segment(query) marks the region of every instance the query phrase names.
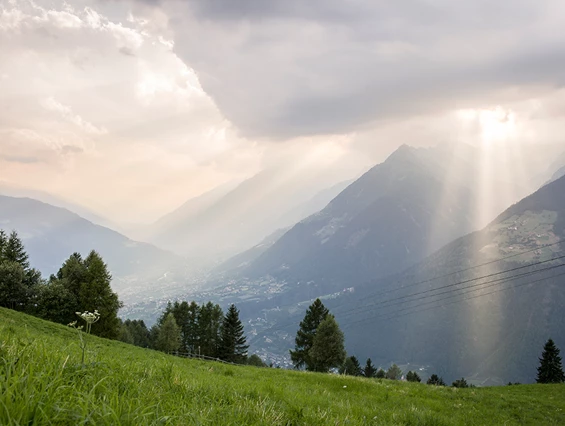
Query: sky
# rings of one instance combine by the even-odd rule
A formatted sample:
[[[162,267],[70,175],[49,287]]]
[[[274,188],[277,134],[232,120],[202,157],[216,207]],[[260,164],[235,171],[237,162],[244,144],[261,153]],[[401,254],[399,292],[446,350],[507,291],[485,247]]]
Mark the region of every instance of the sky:
[[[313,167],[336,168],[335,180],[351,178],[384,159],[400,145],[429,146],[441,143],[467,143],[491,151],[495,162],[499,152],[522,152],[521,161],[537,160],[536,167],[543,167],[565,149],[565,37],[565,4],[560,0],[503,0],[499,1],[425,0],[376,1],[372,0],[66,0],[0,0],[0,184],[44,191],[85,206],[120,223],[152,222],[189,199],[226,182],[242,180],[266,168],[305,163]]]

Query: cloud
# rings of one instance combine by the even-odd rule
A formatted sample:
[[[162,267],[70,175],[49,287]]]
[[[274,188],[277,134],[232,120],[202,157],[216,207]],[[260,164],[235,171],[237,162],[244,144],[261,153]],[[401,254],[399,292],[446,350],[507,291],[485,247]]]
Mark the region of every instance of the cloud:
[[[565,65],[565,41],[560,35],[560,28],[565,27],[565,5],[559,0],[529,0],[489,2],[402,0],[394,2],[318,0],[306,2],[297,0],[282,1],[225,0],[145,1],[140,3],[154,5],[167,13],[175,42],[174,51],[195,69],[204,90],[211,95],[227,119],[234,123],[245,137],[284,139],[305,135],[345,133],[391,118],[445,111],[454,107],[476,107],[493,105],[505,100],[501,93],[511,89],[523,90],[533,86],[559,87],[565,83],[562,70]]]
[[[17,163],[28,164],[32,164],[41,162],[41,159],[37,157],[15,156],[10,155],[0,154],[0,159],[1,159],[7,162]]]

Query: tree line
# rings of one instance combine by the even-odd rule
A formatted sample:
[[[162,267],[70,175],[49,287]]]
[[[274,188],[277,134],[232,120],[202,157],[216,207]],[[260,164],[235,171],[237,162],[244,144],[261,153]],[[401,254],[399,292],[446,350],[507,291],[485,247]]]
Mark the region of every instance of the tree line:
[[[117,294],[112,291],[110,284],[112,278],[101,256],[93,249],[85,259],[78,253],[73,253],[62,265],[56,274],[51,275],[48,279],[43,279],[40,272],[30,266],[29,257],[16,231],[9,234],[0,229],[0,306],[20,311],[51,321],[63,324],[68,324],[77,319],[77,312],[99,310],[100,320],[91,332],[101,337],[115,339],[119,336],[120,326],[118,311],[122,305]]]
[[[175,352],[241,364],[248,363],[250,358],[253,365],[265,365],[256,355],[247,359],[248,347],[243,325],[239,317],[239,312],[234,304],[230,305],[225,314],[220,306],[211,302],[199,305],[195,302],[176,301],[173,303],[169,302],[154,326],[148,329],[143,321],[137,320],[127,320],[122,323],[120,339],[125,342],[170,353]]]
[[[181,302],[169,303],[155,325],[149,329],[142,320],[122,320],[117,316],[122,304],[111,288],[112,277],[101,256],[93,249],[85,259],[78,253],[73,253],[65,260],[56,274],[52,274],[48,279],[43,279],[40,272],[30,266],[29,257],[16,231],[10,233],[0,230],[0,306],[24,312],[46,320],[66,325],[76,321],[78,313],[98,311],[99,319],[92,329],[92,334],[166,352],[177,352],[188,353],[235,363],[248,363],[259,366],[265,366],[264,362],[256,355],[249,357],[244,328],[235,305],[231,305],[225,314],[219,305],[210,302],[200,305],[195,302]]]
[[[320,299],[316,299],[308,308],[303,319],[300,323],[295,339],[295,349],[290,351],[290,356],[295,368],[316,372],[326,372],[335,371],[341,374],[371,378],[398,380],[402,378],[410,382],[421,382],[421,378],[416,371],[408,371],[404,377],[402,370],[395,363],[386,371],[375,367],[369,357],[362,368],[356,356],[347,356],[344,344],[344,336],[337,323],[335,318],[323,304]],[[544,347],[536,379],[536,383],[565,383],[565,377],[558,348],[550,338]],[[427,385],[446,386],[444,379],[436,374],[432,374],[427,381]],[[464,378],[453,381],[452,386],[458,388],[473,387]]]

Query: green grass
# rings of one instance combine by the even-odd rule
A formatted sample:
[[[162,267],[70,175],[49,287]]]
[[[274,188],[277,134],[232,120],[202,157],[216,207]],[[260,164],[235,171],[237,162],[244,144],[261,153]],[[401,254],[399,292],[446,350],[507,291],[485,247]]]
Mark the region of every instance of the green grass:
[[[148,424],[179,425],[240,425],[253,424],[276,425],[440,425],[529,424],[536,425],[565,424],[565,385],[526,385],[491,388],[464,389],[440,388],[418,384],[238,366],[178,358],[116,342],[88,336],[89,346],[86,365],[81,364],[80,350],[75,330],[0,308],[0,425],[144,425]]]

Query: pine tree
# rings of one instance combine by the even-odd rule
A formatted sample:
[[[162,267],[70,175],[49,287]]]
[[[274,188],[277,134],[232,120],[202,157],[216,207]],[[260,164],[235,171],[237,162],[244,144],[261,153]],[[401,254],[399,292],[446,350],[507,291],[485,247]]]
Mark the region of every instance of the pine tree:
[[[211,302],[209,302],[200,308],[200,313],[198,321],[198,347],[196,353],[209,357],[218,358],[218,352],[221,336],[220,332],[224,315],[220,306]]]
[[[146,326],[143,320],[130,320],[128,319],[124,321],[124,326],[128,328],[133,338],[133,344],[137,346],[146,348],[150,346],[149,343],[149,331]]]
[[[23,309],[27,303],[27,297],[28,297],[25,285],[24,286],[25,271],[19,263],[12,261],[4,261],[0,263],[0,306],[17,310],[23,310]]]
[[[559,356],[560,352],[552,339],[548,339],[545,345],[541,358],[539,358],[540,364],[537,371],[538,371],[536,381],[538,383],[561,383],[565,382],[565,375],[563,370],[561,357]]]
[[[62,324],[69,324],[77,319],[76,312],[78,311],[77,304],[77,300],[74,294],[64,285],[62,281],[52,277],[47,285],[41,285],[38,292],[36,314],[39,317],[44,319]]]
[[[339,327],[333,315],[328,314],[318,327],[314,337],[312,347],[308,353],[310,365],[308,367],[309,370],[321,372],[328,372],[330,369],[339,367],[345,361],[346,353],[344,346],[344,336]]]
[[[386,377],[386,372],[381,368],[379,368],[376,374],[376,378],[381,379],[387,378]]]
[[[372,363],[371,359],[369,357],[366,362],[365,366],[363,369],[363,376],[369,378],[375,378],[377,373],[377,370]]]
[[[314,338],[317,330],[322,321],[326,318],[329,313],[328,309],[323,304],[320,299],[316,299],[306,312],[304,319],[300,323],[299,328],[295,340],[295,350],[290,352],[292,362],[297,369],[304,368],[311,371],[314,370],[309,353],[313,345]]]
[[[57,279],[61,280],[63,284],[75,297],[77,301],[76,311],[84,311],[83,307],[79,304],[81,288],[86,281],[86,275],[87,271],[81,255],[75,252],[63,263],[57,274]]]
[[[16,231],[12,231],[12,232],[6,242],[3,251],[3,256],[4,260],[17,263],[21,265],[24,271],[28,271],[30,266],[29,263],[29,259],[23,244]]]
[[[168,314],[163,323],[159,328],[156,341],[156,345],[157,349],[162,351],[168,353],[178,350],[180,346],[181,342],[181,338],[180,329],[178,326],[172,313]]]
[[[468,388],[469,386],[465,378],[462,378],[457,380],[452,383],[452,387],[459,388]]]
[[[196,302],[192,301],[188,307],[188,313],[187,317],[186,322],[183,326],[183,345],[189,353],[195,353],[199,345],[200,338],[199,331],[199,323],[201,308]]]
[[[0,263],[4,261],[5,260],[4,256],[5,248],[7,244],[8,240],[8,236],[6,234],[4,230],[0,229]]]
[[[267,365],[257,354],[253,354],[247,358],[247,365],[249,365],[259,367],[267,367]]]
[[[22,311],[26,311],[33,314],[33,309],[36,303],[36,299],[39,285],[41,282],[41,274],[36,269],[30,269],[28,255],[21,240],[18,236],[17,232],[13,231],[8,238],[4,231],[0,230],[0,306],[3,306]]]
[[[386,374],[386,378],[392,380],[398,380],[402,377],[402,372],[400,368],[395,364],[394,364],[387,370]]]
[[[406,380],[409,382],[421,382],[421,379],[419,375],[415,372],[409,371],[406,376]]]
[[[248,345],[246,343],[246,338],[244,332],[244,328],[239,318],[239,312],[233,303],[225,314],[221,328],[221,336],[219,348],[219,355],[220,359],[229,362],[242,364],[246,362]]]
[[[435,374],[432,374],[428,380],[427,379],[427,384],[430,385],[440,386],[444,386],[446,385],[443,379],[444,378],[439,377]]]
[[[106,265],[99,254],[95,251],[92,251],[84,261],[84,265],[86,269],[85,282],[82,283],[79,295],[79,304],[81,307],[81,311],[91,311],[98,310],[100,314],[100,319],[92,332],[99,336],[114,339],[118,338],[120,327],[119,319],[117,315],[119,310],[122,305],[118,298],[118,295],[111,290],[111,276]]]
[[[361,376],[363,372],[362,371],[360,364],[358,360],[355,356],[351,356],[346,358],[344,364],[340,368],[338,372],[342,374],[354,376]]]

